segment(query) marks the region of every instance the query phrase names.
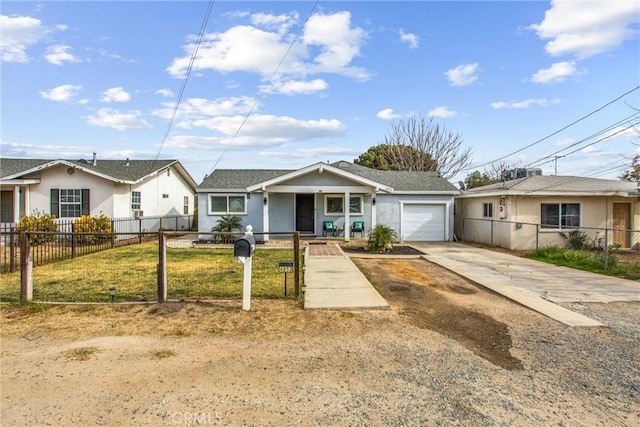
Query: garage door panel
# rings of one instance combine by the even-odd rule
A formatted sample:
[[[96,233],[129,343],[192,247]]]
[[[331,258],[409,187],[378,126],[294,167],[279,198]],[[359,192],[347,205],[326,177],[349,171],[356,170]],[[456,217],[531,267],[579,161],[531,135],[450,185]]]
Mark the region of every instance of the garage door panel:
[[[402,239],[409,241],[445,241],[445,204],[404,204],[403,209],[402,222],[401,227]]]

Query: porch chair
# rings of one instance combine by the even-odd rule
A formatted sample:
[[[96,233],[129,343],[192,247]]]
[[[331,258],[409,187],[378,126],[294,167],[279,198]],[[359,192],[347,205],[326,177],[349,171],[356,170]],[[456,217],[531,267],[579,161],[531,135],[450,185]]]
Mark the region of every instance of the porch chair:
[[[364,222],[362,221],[354,221],[351,227],[351,237],[353,237],[355,232],[359,232],[361,235],[361,237],[364,237]]]
[[[326,237],[328,233],[332,233],[334,237],[337,236],[337,232],[338,230],[336,226],[334,225],[333,221],[324,221],[323,224],[323,236]]]

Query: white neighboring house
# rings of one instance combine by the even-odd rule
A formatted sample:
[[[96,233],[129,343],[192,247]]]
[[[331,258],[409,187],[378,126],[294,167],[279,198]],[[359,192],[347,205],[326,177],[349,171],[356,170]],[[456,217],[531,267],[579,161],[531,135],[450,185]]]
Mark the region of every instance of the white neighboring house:
[[[36,211],[53,214],[58,218],[76,218],[82,215],[104,215],[110,218],[159,217],[194,214],[195,182],[178,160],[100,160],[94,155],[93,160],[55,160],[0,158],[0,183],[1,197],[0,202],[1,224],[16,224],[21,217],[32,214]]]

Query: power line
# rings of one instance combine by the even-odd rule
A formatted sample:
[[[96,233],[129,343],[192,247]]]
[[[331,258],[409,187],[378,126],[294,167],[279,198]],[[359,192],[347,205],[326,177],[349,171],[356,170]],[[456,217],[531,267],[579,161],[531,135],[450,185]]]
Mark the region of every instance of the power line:
[[[489,165],[496,162],[507,158],[523,151],[544,141],[578,123],[582,121],[612,104],[616,102],[625,96],[639,89],[640,85],[639,85],[614,99],[608,102],[602,106],[582,117],[569,124],[558,130],[546,136],[511,153],[486,163],[474,166],[473,168],[467,168],[460,171],[461,172],[465,172],[474,169]]]
[[[256,99],[251,107],[244,117],[238,128],[230,140],[228,145],[231,145],[239,134],[241,130],[257,105],[259,100],[264,96],[266,89],[272,85],[275,77],[295,43],[298,39],[306,24],[315,10],[320,0],[316,0],[313,6],[293,39],[287,49],[271,76],[269,80],[269,84],[263,87],[260,91]],[[217,160],[208,174],[209,176],[215,169],[228,149],[228,147],[225,147]]]
[[[212,11],[215,0],[210,0],[208,4],[207,10],[199,31],[197,40],[188,65],[176,102],[174,105],[172,112],[166,131],[162,140],[157,154],[155,160],[159,160],[158,159],[169,135],[176,117],[177,113],[179,107],[189,78],[200,46]]]

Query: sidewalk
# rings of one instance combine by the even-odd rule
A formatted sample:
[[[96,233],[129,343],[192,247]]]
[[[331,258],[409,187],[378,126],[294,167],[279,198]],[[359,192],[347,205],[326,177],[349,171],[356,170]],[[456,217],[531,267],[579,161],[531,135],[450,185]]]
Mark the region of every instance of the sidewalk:
[[[305,282],[306,290],[304,296],[304,309],[388,309],[389,305],[380,295],[366,278],[346,255],[342,251],[337,244],[328,243],[326,244],[309,244],[305,260]]]

